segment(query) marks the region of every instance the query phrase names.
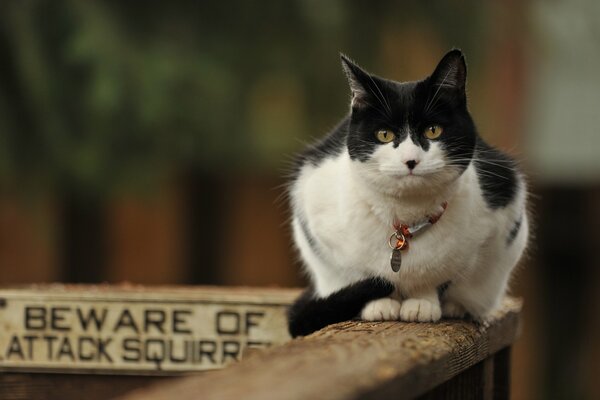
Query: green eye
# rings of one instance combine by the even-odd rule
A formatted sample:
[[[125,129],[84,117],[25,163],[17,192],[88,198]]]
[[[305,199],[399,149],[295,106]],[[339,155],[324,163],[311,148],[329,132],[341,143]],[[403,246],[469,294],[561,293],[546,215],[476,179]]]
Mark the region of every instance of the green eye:
[[[394,140],[395,136],[395,135],[392,131],[388,130],[380,130],[376,132],[376,137],[380,142],[384,143],[388,143]]]
[[[424,135],[429,139],[436,139],[443,133],[443,129],[441,126],[437,125],[434,125],[427,127],[424,132]]]

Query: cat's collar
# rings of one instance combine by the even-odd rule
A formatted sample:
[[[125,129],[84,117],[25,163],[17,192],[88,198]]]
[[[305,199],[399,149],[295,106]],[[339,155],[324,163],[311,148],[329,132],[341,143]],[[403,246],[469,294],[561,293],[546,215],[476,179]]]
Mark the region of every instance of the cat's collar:
[[[435,214],[427,216],[421,221],[411,226],[395,221],[393,224],[394,231],[387,242],[392,250],[390,260],[390,264],[393,271],[398,272],[401,266],[402,260],[401,252],[408,250],[409,241],[413,236],[427,227],[433,225],[441,218],[447,207],[447,202],[443,202],[440,207],[440,211]]]
[[[440,204],[440,210],[435,214],[427,216],[420,221],[412,225],[404,224],[396,220],[394,221],[393,226],[394,231],[390,237],[389,241],[391,249],[406,250],[408,247],[408,239],[412,238],[424,229],[436,223],[443,215],[447,207],[447,200]]]

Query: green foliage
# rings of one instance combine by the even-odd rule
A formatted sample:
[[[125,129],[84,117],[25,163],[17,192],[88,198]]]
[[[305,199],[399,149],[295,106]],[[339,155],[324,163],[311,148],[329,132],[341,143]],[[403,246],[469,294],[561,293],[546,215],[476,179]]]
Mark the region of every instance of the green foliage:
[[[382,1],[362,4],[338,1],[319,2],[314,0],[248,2],[244,1],[210,2],[157,2],[54,0],[8,0],[0,3],[0,166],[0,183],[45,183],[78,187],[85,191],[104,192],[119,186],[146,186],[165,175],[192,169],[216,171],[274,168],[304,140],[322,134],[346,109],[347,88],[338,67],[337,52],[345,50],[371,67],[377,57],[381,33],[389,24],[402,23],[402,10],[392,2]],[[447,5],[410,7],[411,19],[448,12]],[[442,19],[430,28],[449,37],[441,42],[462,40],[451,22]]]

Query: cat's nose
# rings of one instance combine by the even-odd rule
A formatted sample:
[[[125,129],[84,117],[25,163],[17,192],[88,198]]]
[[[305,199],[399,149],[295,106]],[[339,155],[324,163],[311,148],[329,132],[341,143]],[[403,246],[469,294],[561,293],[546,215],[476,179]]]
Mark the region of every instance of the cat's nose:
[[[413,170],[419,162],[420,161],[414,160],[409,160],[405,162],[405,163],[410,170]]]

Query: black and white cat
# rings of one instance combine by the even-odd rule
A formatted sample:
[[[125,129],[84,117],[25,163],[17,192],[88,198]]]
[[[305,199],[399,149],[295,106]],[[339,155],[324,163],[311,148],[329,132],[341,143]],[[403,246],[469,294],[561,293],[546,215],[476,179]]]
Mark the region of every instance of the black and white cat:
[[[351,111],[324,139],[307,149],[299,159],[295,178],[290,186],[294,239],[313,285],[289,310],[289,328],[292,336],[308,334],[327,325],[359,316],[365,320],[437,321],[443,316],[484,318],[496,308],[506,291],[511,273],[523,253],[528,241],[525,182],[514,161],[508,156],[486,144],[479,136],[467,108],[465,59],[460,50],[452,50],[444,56],[431,76],[421,81],[400,83],[371,75],[342,55],[342,63],[352,90]]]

